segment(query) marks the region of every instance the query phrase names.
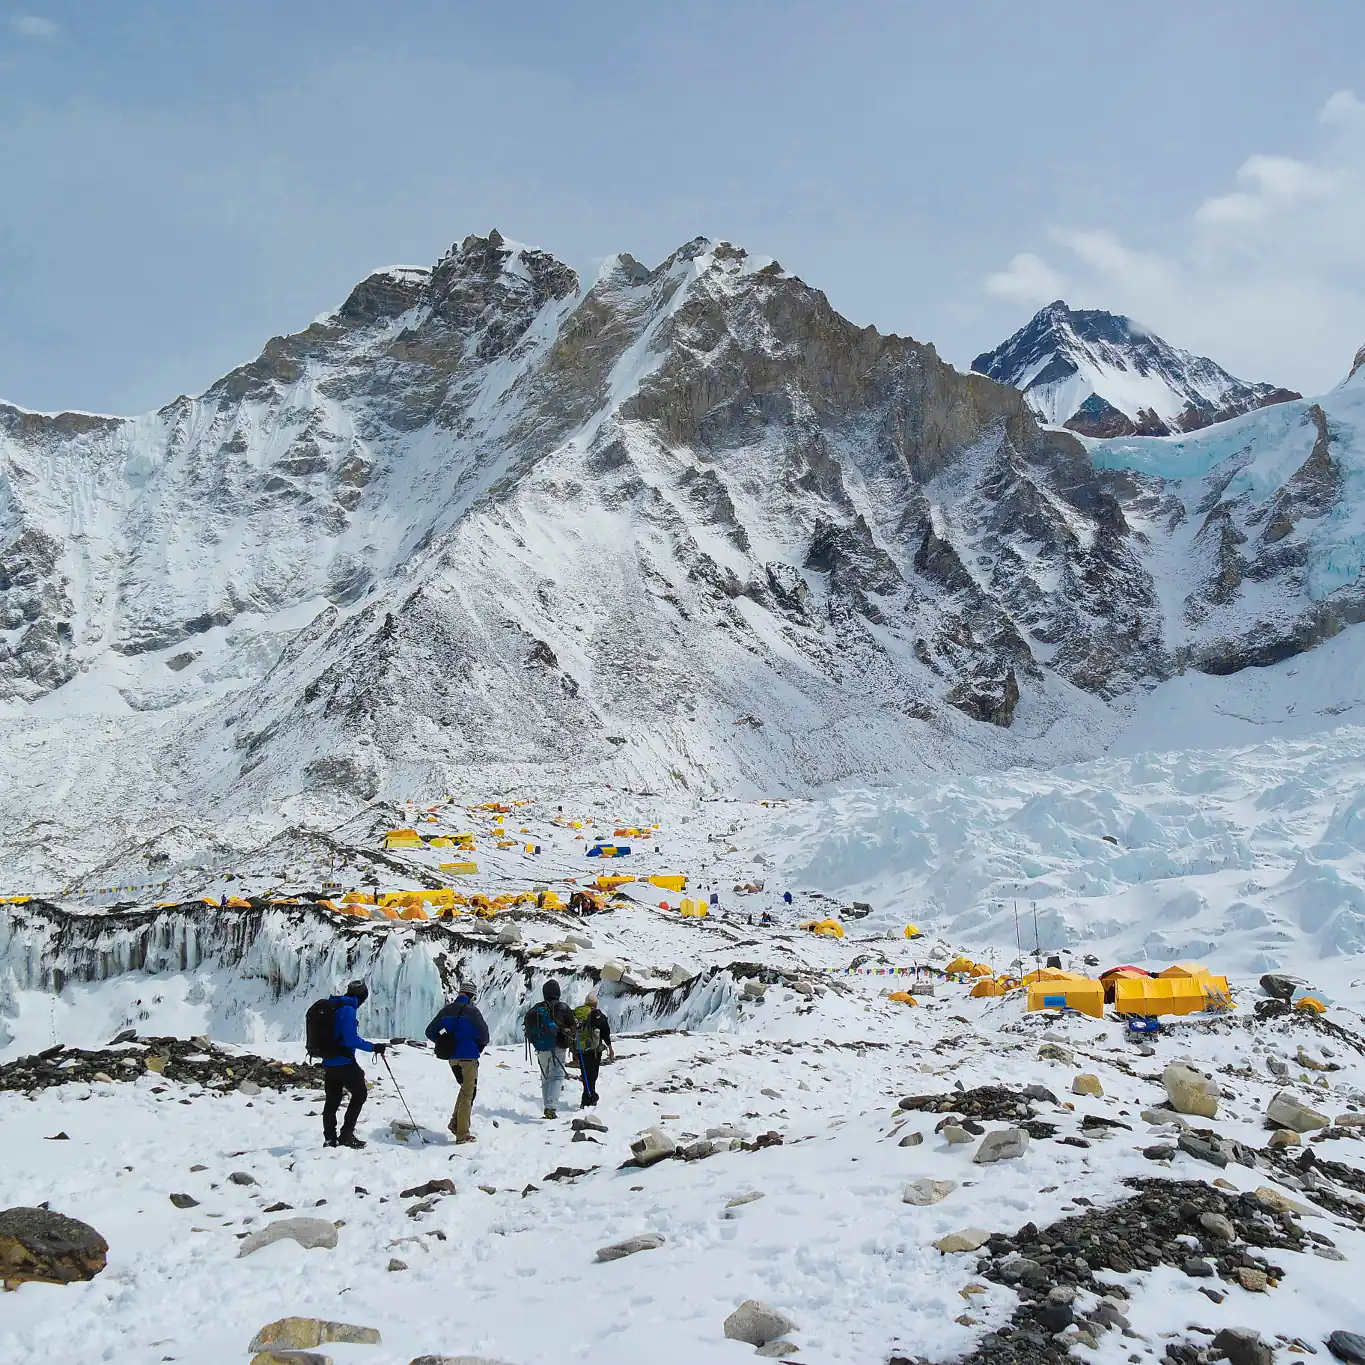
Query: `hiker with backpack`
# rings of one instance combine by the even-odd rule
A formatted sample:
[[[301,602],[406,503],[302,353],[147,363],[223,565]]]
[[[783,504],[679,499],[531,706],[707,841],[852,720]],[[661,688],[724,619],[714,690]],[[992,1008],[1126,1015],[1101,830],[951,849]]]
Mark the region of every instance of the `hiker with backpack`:
[[[363,1149],[367,1144],[355,1135],[355,1125],[367,1098],[365,1075],[355,1058],[356,1049],[369,1051],[383,1057],[387,1044],[367,1042],[358,1032],[357,1010],[368,998],[368,987],[358,979],[347,986],[344,994],[331,996],[310,1006],[305,1016],[307,1055],[321,1058],[324,1071],[324,1092],[323,1124],[325,1145]],[[339,1135],[335,1124],[343,1092],[350,1096]]]
[[[608,1020],[598,1007],[598,995],[594,989],[587,996],[584,1004],[573,1011],[576,1021],[575,1049],[579,1060],[583,1091],[581,1107],[595,1106],[599,1099],[596,1089],[596,1084],[602,1062],[603,1050],[607,1051],[613,1062],[615,1057]]]
[[[573,1013],[562,1000],[558,980],[551,979],[544,984],[541,1001],[532,1007],[524,1017],[524,1029],[528,1050],[534,1050],[539,1069],[544,1118],[553,1120],[557,1115],[557,1102],[565,1073],[566,1050],[577,1032],[577,1022]]]
[[[459,1087],[456,1103],[448,1126],[459,1145],[476,1141],[471,1129],[472,1111],[477,1091],[477,1083],[480,1055],[489,1043],[489,1030],[482,1014],[473,1001],[477,990],[473,983],[461,982],[454,1000],[444,1006],[427,1027],[426,1035],[434,1044],[437,1057],[448,1062]]]

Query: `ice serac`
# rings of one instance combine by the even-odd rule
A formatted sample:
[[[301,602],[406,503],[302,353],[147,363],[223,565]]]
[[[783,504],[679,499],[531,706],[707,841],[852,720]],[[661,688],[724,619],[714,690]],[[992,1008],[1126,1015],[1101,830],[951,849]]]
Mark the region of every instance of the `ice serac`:
[[[1060,299],[1040,310],[1031,321],[996,349],[976,357],[971,369],[1023,390],[1031,408],[1043,422],[1097,438],[1137,435],[1160,436],[1196,430],[1263,406],[1298,398],[1302,395],[1274,385],[1239,380],[1210,359],[1177,349],[1129,318],[1100,310],[1073,310]]]

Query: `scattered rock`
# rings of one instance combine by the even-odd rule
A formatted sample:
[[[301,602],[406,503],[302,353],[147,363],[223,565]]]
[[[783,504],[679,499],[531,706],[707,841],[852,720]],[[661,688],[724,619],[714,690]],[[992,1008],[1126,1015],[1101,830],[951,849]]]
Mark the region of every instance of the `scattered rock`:
[[[1053,1061],[1070,1066],[1075,1064],[1074,1056],[1070,1049],[1060,1043],[1045,1043],[1039,1047],[1038,1054],[1040,1059]]]
[[[1267,1123],[1277,1129],[1286,1129],[1300,1134],[1327,1127],[1330,1121],[1327,1116],[1302,1103],[1286,1091],[1279,1091],[1269,1102],[1266,1112]]]
[[[603,1133],[608,1132],[608,1126],[594,1115],[573,1118],[571,1126],[574,1131],[585,1131]]]
[[[239,1092],[249,1097],[259,1096],[262,1092],[262,1087],[254,1081],[248,1080],[243,1080],[238,1087]]]
[[[1091,1073],[1081,1073],[1074,1078],[1072,1086],[1072,1093],[1076,1095],[1087,1095],[1101,1098],[1104,1094],[1099,1078]]]
[[[1303,1045],[1299,1045],[1296,1051],[1296,1059],[1300,1065],[1310,1070],[1319,1071],[1334,1071],[1340,1069],[1336,1065],[1322,1060],[1309,1053]]]
[[[949,1234],[935,1241],[933,1245],[943,1254],[976,1251],[990,1239],[990,1233],[980,1228],[966,1228],[957,1232]]]
[[[651,1233],[637,1236],[598,1249],[596,1253],[597,1262],[606,1262],[619,1260],[641,1251],[655,1249],[664,1245],[665,1239],[659,1234]]]
[[[346,1323],[306,1317],[286,1317],[270,1323],[259,1329],[247,1349],[254,1352],[270,1347],[291,1350],[304,1350],[329,1343],[382,1345],[380,1333],[376,1329]]]
[[[1263,1341],[1254,1329],[1243,1327],[1225,1327],[1213,1337],[1210,1346],[1224,1353],[1230,1365],[1273,1365],[1274,1353],[1270,1345]]]
[[[1302,1139],[1299,1133],[1291,1129],[1278,1129],[1269,1137],[1268,1146],[1272,1148],[1278,1148],[1297,1147],[1302,1145]]]
[[[970,1144],[975,1140],[972,1134],[959,1124],[948,1123],[942,1126],[939,1130],[941,1135],[948,1143],[953,1145]]]
[[[409,1268],[406,1262],[397,1258],[391,1258],[388,1263],[387,1270],[391,1272],[403,1271]]]
[[[1191,1067],[1176,1063],[1167,1066],[1163,1072],[1162,1081],[1172,1106],[1177,1112],[1211,1118],[1217,1117],[1219,1093],[1217,1084]]]
[[[1158,1161],[1168,1161],[1174,1159],[1176,1152],[1176,1148],[1168,1144],[1154,1144],[1143,1149],[1143,1156],[1149,1160]]]
[[[1179,1150],[1197,1159],[1224,1169],[1228,1164],[1228,1158],[1213,1140],[1190,1133],[1182,1133],[1178,1140]]]
[[[898,1146],[903,1147],[915,1147],[923,1144],[924,1138],[922,1132],[916,1131],[912,1131],[903,1136],[898,1142]]]
[[[797,1353],[800,1348],[793,1342],[780,1340],[767,1343],[757,1349],[756,1353],[759,1357],[772,1358],[781,1358]]]
[[[286,1239],[293,1240],[306,1249],[322,1248],[329,1249],[336,1247],[338,1240],[337,1230],[334,1224],[326,1220],[304,1217],[279,1220],[250,1233],[239,1245],[238,1258],[251,1254],[272,1243]]]
[[[1253,1267],[1239,1266],[1236,1269],[1236,1278],[1243,1288],[1251,1292],[1264,1292],[1268,1287],[1268,1277],[1265,1271]]]
[[[678,1147],[671,1137],[658,1127],[651,1127],[644,1130],[631,1144],[634,1164],[640,1167],[647,1167],[674,1155]]]
[[[1259,983],[1263,991],[1272,998],[1287,1002],[1291,1000],[1297,988],[1297,983],[1291,978],[1276,973],[1269,973],[1262,976]]]
[[[258,1353],[252,1356],[249,1365],[333,1365],[333,1358],[326,1354],[307,1351],[296,1351],[283,1348],[277,1349],[272,1348]]]
[[[797,1330],[796,1324],[780,1312],[757,1300],[747,1300],[725,1319],[723,1329],[725,1338],[741,1341],[760,1348]]]
[[[1365,1365],[1365,1336],[1349,1331],[1338,1330],[1332,1332],[1326,1339],[1327,1346],[1332,1355],[1350,1365]]]
[[[186,1209],[198,1206],[200,1202],[187,1193],[173,1193],[169,1195],[170,1202],[177,1208],[182,1209]]]
[[[231,1172],[228,1177],[230,1183],[240,1186],[253,1186],[258,1183],[255,1177],[245,1172]]]
[[[400,1192],[399,1198],[405,1199],[414,1197],[421,1198],[426,1196],[448,1194],[456,1194],[457,1190],[454,1182],[448,1179],[431,1179],[424,1184],[406,1189]]]
[[[957,1183],[950,1180],[936,1180],[929,1178],[922,1178],[909,1182],[905,1187],[903,1193],[903,1203],[921,1206],[928,1206],[940,1202],[957,1187]]]
[[[1020,1157],[1028,1148],[1029,1134],[1023,1128],[1009,1128],[990,1132],[985,1136],[973,1157],[975,1163],[981,1164]]]
[[[1236,1230],[1231,1221],[1223,1214],[1207,1210],[1199,1215],[1199,1226],[1213,1237],[1221,1241],[1232,1242],[1236,1240]]]
[[[1268,1208],[1280,1213],[1290,1213],[1301,1216],[1314,1214],[1320,1211],[1298,1202],[1270,1186],[1260,1186],[1255,1191],[1255,1197]]]
[[[759,1191],[750,1191],[728,1200],[725,1206],[729,1210],[755,1201],[763,1198],[764,1194]]]
[[[1186,1275],[1192,1278],[1212,1278],[1214,1274],[1214,1268],[1208,1261],[1197,1257],[1193,1257],[1184,1261],[1181,1268]]]

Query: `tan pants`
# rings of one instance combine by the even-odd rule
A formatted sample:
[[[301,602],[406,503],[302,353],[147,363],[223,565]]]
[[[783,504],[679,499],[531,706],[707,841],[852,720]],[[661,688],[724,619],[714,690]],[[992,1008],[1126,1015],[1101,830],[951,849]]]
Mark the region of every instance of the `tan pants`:
[[[459,1083],[459,1091],[448,1128],[460,1139],[470,1136],[473,1105],[476,1097],[479,1062],[475,1060],[457,1060],[450,1063],[452,1072]]]

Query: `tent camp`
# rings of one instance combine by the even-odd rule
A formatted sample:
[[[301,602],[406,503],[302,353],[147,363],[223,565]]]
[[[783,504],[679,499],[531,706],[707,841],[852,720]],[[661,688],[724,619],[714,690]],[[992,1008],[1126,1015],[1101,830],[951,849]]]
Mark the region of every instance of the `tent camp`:
[[[1105,1003],[1110,1004],[1114,1003],[1115,997],[1115,983],[1119,978],[1142,979],[1149,979],[1152,974],[1140,968],[1130,965],[1123,965],[1108,969],[1100,974],[1099,980],[1104,984],[1104,995]]]

